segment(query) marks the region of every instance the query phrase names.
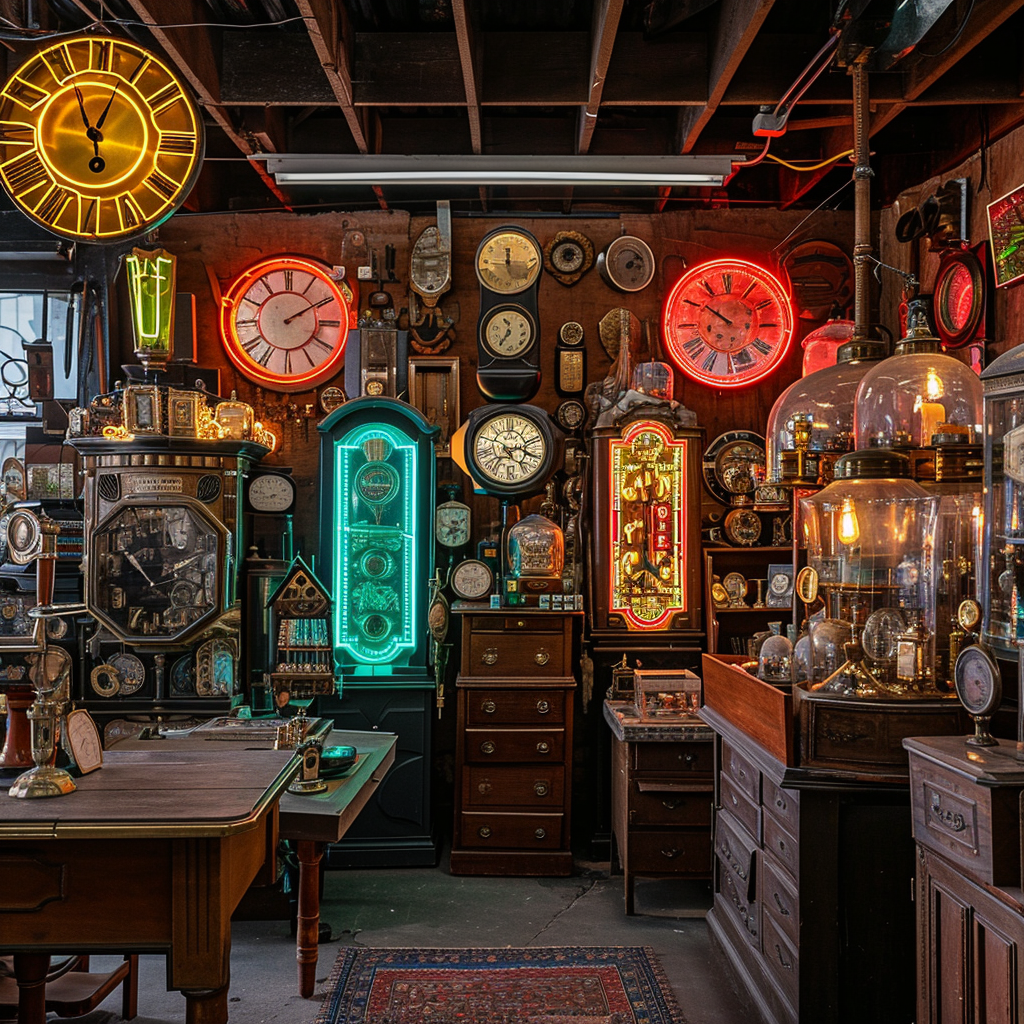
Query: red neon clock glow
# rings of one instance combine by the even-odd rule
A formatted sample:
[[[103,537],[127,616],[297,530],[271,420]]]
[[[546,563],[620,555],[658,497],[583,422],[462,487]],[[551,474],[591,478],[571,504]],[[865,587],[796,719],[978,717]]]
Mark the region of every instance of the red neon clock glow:
[[[293,392],[308,390],[334,377],[343,367],[349,322],[349,306],[341,287],[330,275],[330,267],[309,257],[278,256],[261,260],[243,272],[231,285],[223,297],[221,312],[221,336],[227,355],[235,367],[249,379],[274,391]]]
[[[730,388],[748,386],[772,373],[783,361],[790,347],[794,330],[794,316],[791,298],[779,280],[763,267],[749,261],[737,259],[719,259],[692,266],[675,282],[664,304],[662,325],[665,348],[670,359],[683,372],[695,380],[716,388]]]
[[[609,449],[611,497],[609,611],[622,614],[629,630],[655,630],[668,628],[675,614],[686,610],[687,547],[686,542],[686,459],[689,440],[675,437],[665,425],[655,421],[639,421],[629,426],[621,438],[612,440]]]

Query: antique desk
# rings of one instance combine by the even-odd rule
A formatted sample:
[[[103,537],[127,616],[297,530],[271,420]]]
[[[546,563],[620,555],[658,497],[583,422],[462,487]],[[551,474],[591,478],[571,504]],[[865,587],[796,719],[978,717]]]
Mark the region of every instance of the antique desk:
[[[711,824],[714,784],[713,731],[698,719],[640,719],[631,702],[604,700],[604,716],[613,733],[612,762],[612,822],[614,849],[623,870],[625,885],[625,911],[628,916],[634,913],[634,879],[638,876],[710,878],[712,862]]]
[[[0,949],[13,955],[20,992],[20,1024],[41,1024],[45,1019],[43,982],[51,953],[148,952],[167,954],[167,987],[184,992],[188,1024],[224,1024],[227,1020],[231,914],[268,855],[273,856],[278,832],[278,799],[296,770],[292,751],[222,749],[221,745],[182,749],[161,746],[149,751],[107,751],[102,769],[78,780],[78,792],[61,798],[17,801],[0,794]]]

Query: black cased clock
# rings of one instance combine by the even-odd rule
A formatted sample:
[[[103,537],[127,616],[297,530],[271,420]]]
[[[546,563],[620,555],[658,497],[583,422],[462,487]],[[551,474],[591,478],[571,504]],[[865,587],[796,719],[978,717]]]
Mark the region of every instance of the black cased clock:
[[[538,283],[542,265],[542,251],[537,239],[529,232],[516,226],[505,225],[489,232],[480,243],[475,258],[475,267],[480,287],[480,298],[477,331],[478,359],[477,384],[482,394],[491,402],[526,401],[536,393],[540,383],[540,336],[537,301]]]

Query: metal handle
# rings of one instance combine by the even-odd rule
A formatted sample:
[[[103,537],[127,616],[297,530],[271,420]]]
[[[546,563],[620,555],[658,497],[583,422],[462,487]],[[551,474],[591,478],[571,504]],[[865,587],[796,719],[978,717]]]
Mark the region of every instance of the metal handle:
[[[478,836],[483,839],[488,839],[492,834],[492,829],[488,826],[481,826],[478,830]]]
[[[493,665],[497,662],[499,654],[498,650],[495,648],[486,648],[482,655],[482,662],[489,666]]]
[[[550,703],[546,700],[542,699],[537,701],[536,707],[538,714],[547,714],[550,710]]]
[[[669,810],[674,810],[683,803],[683,800],[679,798],[666,798],[661,801],[664,807]]]
[[[673,859],[679,855],[682,851],[676,848],[671,848],[669,849],[662,849],[661,851],[662,855],[669,859]]]
[[[495,752],[496,746],[494,742],[490,740],[485,740],[480,745],[480,749],[483,754],[491,754]]]
[[[540,666],[546,665],[550,659],[550,654],[546,649],[542,648],[534,654],[534,661]]]
[[[548,742],[544,741],[537,742],[536,748],[537,752],[543,754],[548,754],[550,751],[550,746]]]
[[[773,897],[779,910],[782,915],[786,916],[790,916],[790,912],[782,903],[777,892],[773,893]]]
[[[548,783],[543,781],[539,781],[534,784],[534,794],[540,797],[546,797],[550,791]]]
[[[489,699],[482,702],[481,707],[482,711],[486,714],[495,714],[498,705],[492,700]]]
[[[482,795],[487,795],[492,791],[493,787],[489,781],[485,780],[478,784],[478,792]]]
[[[541,840],[545,839],[547,834],[545,828],[537,828],[534,833],[534,835],[537,840]]]
[[[784,969],[791,970],[793,966],[792,962],[787,962],[783,955],[783,953],[778,943],[774,944],[778,959],[781,965]]]

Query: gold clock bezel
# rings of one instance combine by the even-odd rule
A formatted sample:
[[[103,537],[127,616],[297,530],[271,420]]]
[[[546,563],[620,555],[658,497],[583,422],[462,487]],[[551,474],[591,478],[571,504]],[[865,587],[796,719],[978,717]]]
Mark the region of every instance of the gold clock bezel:
[[[532,235],[522,229],[505,227],[496,229],[484,237],[478,247],[474,263],[478,281],[486,289],[497,294],[510,295],[522,293],[532,287],[539,278],[543,265],[540,245]],[[508,247],[507,265],[509,269],[502,275],[484,267],[490,265],[485,258],[489,249],[503,245]],[[526,262],[526,273],[524,278],[512,277],[511,266]],[[526,252],[525,258],[513,262],[511,258],[513,247]]]
[[[33,221],[62,238],[93,242],[123,241],[143,235],[172,215],[187,197],[201,169],[206,136],[198,107],[185,81],[153,52],[129,41],[102,36],[80,36],[61,40],[33,55],[16,69],[0,91],[0,181],[17,207]]]

